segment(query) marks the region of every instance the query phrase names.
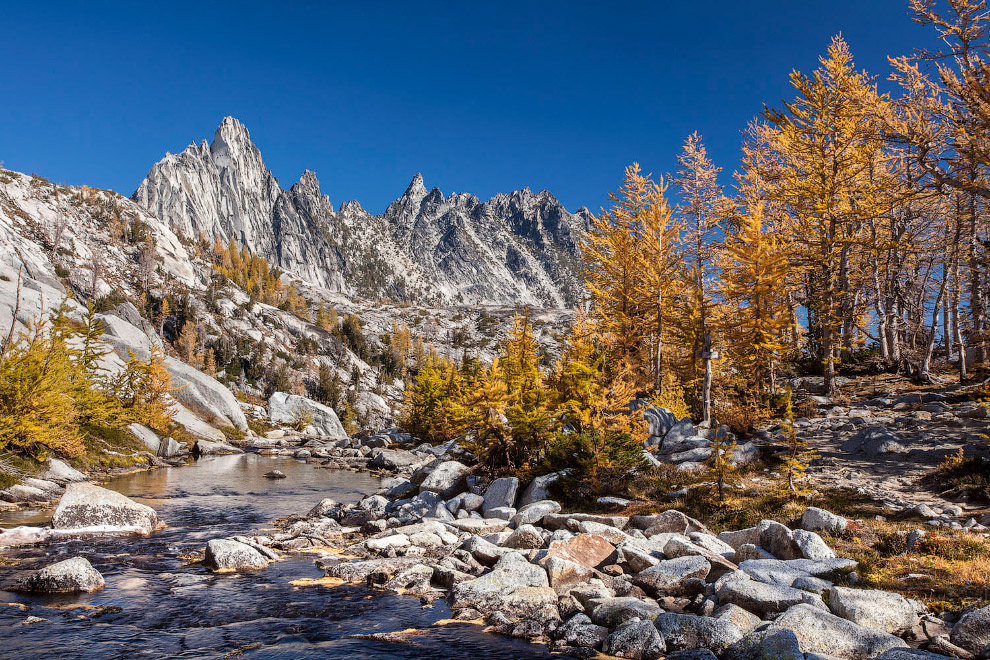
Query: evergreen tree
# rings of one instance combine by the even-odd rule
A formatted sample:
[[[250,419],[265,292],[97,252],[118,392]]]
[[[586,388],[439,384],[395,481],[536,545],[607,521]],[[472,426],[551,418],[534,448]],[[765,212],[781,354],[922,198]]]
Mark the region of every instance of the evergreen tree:
[[[755,201],[739,219],[735,229],[726,236],[722,268],[721,293],[731,311],[727,317],[732,320],[725,330],[733,363],[746,380],[760,394],[774,387],[775,369],[787,345],[786,334],[790,324],[786,292],[788,273],[788,261],[785,243],[778,237],[770,234],[764,223],[763,204]]]

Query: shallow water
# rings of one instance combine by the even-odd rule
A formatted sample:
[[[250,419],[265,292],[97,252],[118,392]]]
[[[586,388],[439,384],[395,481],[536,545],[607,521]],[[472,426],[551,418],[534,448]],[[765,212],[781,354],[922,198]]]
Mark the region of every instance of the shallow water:
[[[215,575],[199,565],[190,565],[181,557],[202,548],[210,538],[258,532],[279,516],[304,513],[323,497],[349,502],[377,489],[378,479],[366,474],[325,470],[291,459],[244,455],[202,458],[190,466],[136,473],[115,479],[105,485],[156,509],[169,528],[146,538],[64,541],[47,546],[3,551],[0,579],[6,586],[29,571],[72,556],[85,556],[105,577],[107,588],[94,594],[39,597],[0,591],[0,658],[38,659],[171,658],[455,658],[479,655],[494,659],[549,657],[540,647],[486,634],[466,623],[436,626],[396,643],[347,638],[352,635],[422,628],[451,615],[443,600],[423,608],[418,599],[382,594],[357,586],[292,586],[290,580],[322,577],[309,554],[293,554],[261,571]],[[0,525],[41,523],[51,518],[51,511],[0,514]],[[287,474],[287,479],[268,480],[262,474],[275,468]],[[25,625],[28,616],[48,620]]]

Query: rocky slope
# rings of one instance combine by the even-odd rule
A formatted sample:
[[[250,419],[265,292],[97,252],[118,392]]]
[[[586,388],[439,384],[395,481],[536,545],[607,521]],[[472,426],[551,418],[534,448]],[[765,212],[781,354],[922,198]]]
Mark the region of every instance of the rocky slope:
[[[331,290],[371,298],[439,305],[462,304],[528,304],[553,307],[572,307],[580,297],[582,279],[579,273],[578,243],[592,216],[586,208],[570,214],[551,193],[523,190],[496,196],[484,203],[471,194],[444,195],[436,188],[429,192],[418,173],[407,189],[381,216],[370,214],[354,201],[335,209],[313,173],[308,171],[288,190],[282,191],[244,126],[231,117],[224,118],[211,143],[192,144],[179,155],[169,154],[154,166],[131,198],[184,237],[239,242],[300,279]]]

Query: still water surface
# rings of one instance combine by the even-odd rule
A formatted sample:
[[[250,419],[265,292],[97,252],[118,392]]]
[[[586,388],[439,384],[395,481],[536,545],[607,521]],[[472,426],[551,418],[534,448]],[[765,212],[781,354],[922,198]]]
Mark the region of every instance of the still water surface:
[[[424,608],[417,599],[376,593],[359,586],[291,586],[292,579],[323,577],[308,554],[289,555],[262,571],[216,575],[183,559],[212,538],[259,532],[280,516],[304,513],[323,497],[352,502],[377,489],[378,479],[367,474],[323,470],[292,459],[242,455],[203,458],[188,466],[125,475],[105,485],[156,509],[169,528],[146,538],[65,541],[41,547],[4,550],[0,567],[0,583],[7,585],[28,571],[73,556],[85,556],[103,575],[108,586],[95,594],[43,597],[0,591],[0,659],[94,660],[136,658],[397,658],[549,658],[539,646],[485,634],[469,624],[439,625],[399,642],[368,641],[347,636],[426,627],[451,615],[443,600]],[[50,520],[51,511],[0,514],[0,525],[37,524]],[[268,480],[262,474],[275,468],[287,474],[286,480]],[[26,625],[30,616],[48,620]]]

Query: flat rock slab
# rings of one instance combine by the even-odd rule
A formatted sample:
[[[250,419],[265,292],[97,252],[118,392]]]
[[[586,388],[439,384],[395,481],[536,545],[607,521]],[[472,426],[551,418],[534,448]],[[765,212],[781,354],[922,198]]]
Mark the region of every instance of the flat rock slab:
[[[866,660],[892,649],[907,648],[907,644],[900,638],[888,633],[859,625],[834,615],[827,611],[810,605],[802,604],[788,609],[769,626],[769,630],[790,630],[796,635],[803,653],[817,653],[847,660]]]
[[[75,482],[68,484],[52,519],[52,527],[57,530],[97,527],[116,528],[125,528],[129,530],[139,530],[146,535],[165,526],[152,508],[136,502],[117,492],[85,482]]]

